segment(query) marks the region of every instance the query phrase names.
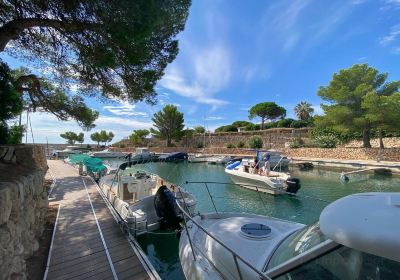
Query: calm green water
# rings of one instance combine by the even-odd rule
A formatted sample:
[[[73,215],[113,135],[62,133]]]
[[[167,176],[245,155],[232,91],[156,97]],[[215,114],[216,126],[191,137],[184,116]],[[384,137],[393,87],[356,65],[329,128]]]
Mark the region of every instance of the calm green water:
[[[256,192],[234,185],[209,183],[208,185],[215,202],[218,211],[245,212],[266,215],[307,224],[317,221],[322,210],[327,204],[339,198],[353,193],[379,191],[400,191],[400,177],[396,176],[375,175],[368,173],[350,175],[350,182],[342,183],[339,179],[340,171],[316,168],[306,171],[290,168],[291,174],[301,180],[302,187],[295,198],[284,195],[276,196],[265,194],[260,195]],[[202,183],[185,183],[186,181],[193,182],[204,181],[226,183],[232,183],[229,175],[225,174],[223,165],[210,165],[203,163],[192,164],[186,163],[151,163],[140,166],[140,169],[157,174],[166,180],[180,185],[192,193],[197,201],[197,211],[204,212],[213,211],[213,206],[206,189]],[[178,251],[178,240],[175,235],[167,234],[148,234],[139,238],[139,242],[160,275],[163,279],[184,279],[179,260]]]

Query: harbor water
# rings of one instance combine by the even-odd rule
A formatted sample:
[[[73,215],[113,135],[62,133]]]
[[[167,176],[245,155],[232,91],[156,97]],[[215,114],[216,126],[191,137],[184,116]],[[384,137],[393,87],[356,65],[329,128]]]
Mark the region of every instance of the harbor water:
[[[320,214],[324,207],[331,202],[350,194],[364,192],[398,192],[400,188],[400,177],[393,175],[377,175],[370,173],[351,174],[349,182],[340,182],[340,170],[335,170],[317,167],[307,170],[301,170],[297,168],[289,168],[289,172],[295,177],[301,180],[301,188],[296,196],[280,195],[274,196],[266,194],[262,194],[246,189],[234,184],[229,175],[224,172],[224,165],[211,165],[204,163],[148,163],[134,166],[139,170],[147,171],[158,175],[166,180],[181,186],[193,194],[197,202],[196,211],[201,213],[214,211],[214,205],[218,211],[233,212],[244,212],[270,216],[306,224],[310,224],[318,220]],[[160,275],[164,279],[184,279],[180,264],[178,253],[178,246],[179,240],[175,234],[160,231],[138,237],[138,241]],[[208,194],[204,181],[207,185],[214,200],[213,204]],[[116,166],[118,162],[111,162]]]

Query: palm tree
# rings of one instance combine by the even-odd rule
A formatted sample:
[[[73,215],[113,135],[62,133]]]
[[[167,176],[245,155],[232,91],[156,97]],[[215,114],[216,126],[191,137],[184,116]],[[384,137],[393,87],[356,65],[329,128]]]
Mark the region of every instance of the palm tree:
[[[294,110],[297,116],[300,120],[308,120],[311,116],[314,111],[311,104],[305,101],[303,101],[301,102],[295,106]]]

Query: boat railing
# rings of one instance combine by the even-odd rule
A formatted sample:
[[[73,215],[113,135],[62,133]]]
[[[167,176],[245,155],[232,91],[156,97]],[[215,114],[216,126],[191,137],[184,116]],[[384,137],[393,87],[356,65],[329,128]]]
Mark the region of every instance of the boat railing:
[[[214,236],[206,229],[193,219],[193,218],[187,211],[188,208],[186,204],[185,199],[182,199],[184,205],[183,208],[181,204],[177,200],[178,209],[182,212],[183,216],[183,220],[185,229],[192,252],[193,258],[196,262],[196,255],[195,250],[192,239],[188,230],[187,219],[189,220],[208,236],[228,251],[232,255],[238,275],[240,280],[243,280],[242,269],[240,268],[238,260],[240,261],[247,267],[257,274],[260,279],[271,280],[266,274],[256,268],[226,245],[216,237]],[[217,266],[211,258],[207,258],[215,267]],[[179,188],[179,190],[182,197],[184,196]],[[213,202],[214,206],[215,208],[215,204]],[[208,192],[209,190],[207,185]]]
[[[286,157],[282,156],[281,157],[278,162],[272,169],[273,172],[279,164],[279,169],[281,173],[282,167],[282,160]]]

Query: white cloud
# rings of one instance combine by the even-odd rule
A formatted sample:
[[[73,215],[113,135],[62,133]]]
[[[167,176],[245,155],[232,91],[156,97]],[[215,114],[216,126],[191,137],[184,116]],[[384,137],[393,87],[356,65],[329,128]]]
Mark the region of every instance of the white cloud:
[[[93,143],[90,139],[90,134],[96,131],[103,130],[112,131],[115,135],[113,142],[117,141],[131,134],[134,129],[149,129],[153,124],[149,121],[142,121],[127,119],[121,117],[101,116],[95,122],[96,126],[92,131],[86,132],[82,130],[74,120],[64,121],[58,120],[53,114],[37,112],[35,113],[31,113],[30,115],[35,143],[44,143],[48,140],[49,143],[63,143],[66,141],[59,136],[63,132],[69,131],[80,132],[84,132],[85,136],[85,143]],[[32,142],[31,132],[29,129],[28,134],[28,142]],[[26,120],[26,113],[24,113],[21,119]],[[25,124],[24,120],[22,124]]]
[[[129,129],[146,129],[151,127],[152,123],[148,121],[144,121],[144,122],[131,119],[127,119],[119,117],[104,116],[100,116],[96,121],[95,124],[99,127],[106,127],[110,126],[119,127],[123,127]]]
[[[216,45],[204,51],[200,51],[188,50],[192,54],[190,57],[190,62],[184,67],[185,71],[181,71],[181,67],[175,64],[170,66],[167,70],[166,74],[160,82],[162,87],[179,95],[189,98],[198,103],[211,105],[213,110],[222,105],[228,104],[228,102],[214,97],[213,96],[225,86],[229,83],[231,63],[228,50],[220,45]]]
[[[210,121],[221,120],[225,118],[218,116],[210,116],[208,118],[207,116],[204,120],[206,121]]]
[[[118,116],[140,116],[147,117],[148,115],[147,113],[143,112],[139,112],[135,111],[136,105],[128,103],[129,102],[121,102],[123,101],[119,102],[119,105],[107,105],[102,108]]]
[[[400,34],[400,24],[398,24],[393,26],[392,26],[390,30],[389,34],[380,39],[379,43],[383,46],[385,46],[396,40]]]
[[[400,0],[386,0],[384,1],[385,5],[385,6],[382,7],[381,10],[386,10],[392,8],[399,8],[400,6]]]
[[[400,47],[397,47],[393,49],[392,52],[393,54],[400,55]]]
[[[324,113],[324,112],[320,105],[313,105],[311,106],[314,110],[314,115],[323,115]]]

